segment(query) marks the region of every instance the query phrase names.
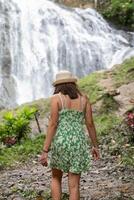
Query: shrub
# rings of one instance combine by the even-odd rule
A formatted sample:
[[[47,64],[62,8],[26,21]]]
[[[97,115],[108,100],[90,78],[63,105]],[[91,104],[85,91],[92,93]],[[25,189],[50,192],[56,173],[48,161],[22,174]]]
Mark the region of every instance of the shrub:
[[[33,117],[37,110],[35,108],[25,107],[21,109],[23,110],[18,111],[16,114],[12,112],[11,111],[6,113],[3,117],[3,122],[4,123],[0,124],[0,140],[10,145],[11,143],[11,145],[15,143],[15,140],[19,142],[21,139],[26,137],[29,132],[30,134],[31,129],[29,125],[30,123],[30,121]]]
[[[108,2],[110,3],[109,4],[102,12],[104,16],[110,19],[112,19],[124,26],[131,26],[129,27],[134,28],[133,26],[134,14],[134,4],[133,0],[112,0]]]

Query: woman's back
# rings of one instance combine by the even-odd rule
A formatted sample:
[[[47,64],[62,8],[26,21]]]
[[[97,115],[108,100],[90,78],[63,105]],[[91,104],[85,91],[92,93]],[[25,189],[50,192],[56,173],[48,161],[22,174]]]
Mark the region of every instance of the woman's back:
[[[59,106],[60,110],[65,109],[72,110],[81,111],[79,112],[84,112],[85,108],[86,101],[84,96],[80,95],[78,95],[78,98],[72,99],[68,96],[70,95],[64,95],[60,93],[58,94],[59,98]]]
[[[69,129],[79,132],[77,131],[82,131],[83,125],[84,116],[83,103],[83,97],[81,96],[77,96],[79,97],[75,99],[71,99],[68,95],[64,95],[60,93],[58,94],[59,98],[59,115],[57,131],[58,131],[59,127],[64,129],[71,130]]]

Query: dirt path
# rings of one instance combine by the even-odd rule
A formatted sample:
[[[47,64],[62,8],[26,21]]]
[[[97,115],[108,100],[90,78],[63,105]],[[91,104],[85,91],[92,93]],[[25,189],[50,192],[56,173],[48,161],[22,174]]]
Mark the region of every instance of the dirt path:
[[[92,162],[92,168],[86,173],[82,174],[81,181],[81,200],[130,200],[134,199],[134,181],[133,177],[134,175],[134,170],[130,169],[117,165],[116,158],[112,157],[113,158],[106,158],[96,162]],[[1,171],[0,176],[0,200],[46,200],[50,199],[50,182],[51,174],[49,169],[42,167],[35,159],[33,162],[21,167],[13,170]],[[67,179],[68,179],[67,174],[64,174],[63,181],[63,186],[64,200],[67,199],[68,194]]]

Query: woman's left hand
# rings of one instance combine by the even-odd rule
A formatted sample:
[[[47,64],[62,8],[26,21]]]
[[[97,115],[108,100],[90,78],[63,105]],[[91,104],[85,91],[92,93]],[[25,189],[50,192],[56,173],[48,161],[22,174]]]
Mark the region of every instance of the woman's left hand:
[[[48,154],[49,153],[43,152],[40,157],[39,160],[40,163],[44,166],[48,166]]]
[[[94,160],[96,160],[100,159],[100,155],[99,150],[98,148],[92,147],[92,155]]]

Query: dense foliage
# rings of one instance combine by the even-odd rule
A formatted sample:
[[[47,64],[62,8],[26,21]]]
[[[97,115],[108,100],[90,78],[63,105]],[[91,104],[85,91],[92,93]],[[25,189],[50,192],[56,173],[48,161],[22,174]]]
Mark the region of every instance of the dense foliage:
[[[25,107],[24,108],[16,113],[14,113],[10,111],[5,113],[4,117],[3,115],[3,120],[1,124],[0,125],[0,141],[2,141],[7,144],[11,145],[17,142],[18,140],[18,142],[23,138],[27,136],[27,135],[31,130],[30,125],[29,127],[30,121],[36,111],[36,109],[35,108]]]
[[[105,17],[109,19],[114,21],[115,23],[119,22],[118,23],[124,26],[130,27],[131,29],[134,28],[134,1],[132,0],[111,0],[106,6],[105,8],[105,5],[103,10],[102,8],[102,12]]]

